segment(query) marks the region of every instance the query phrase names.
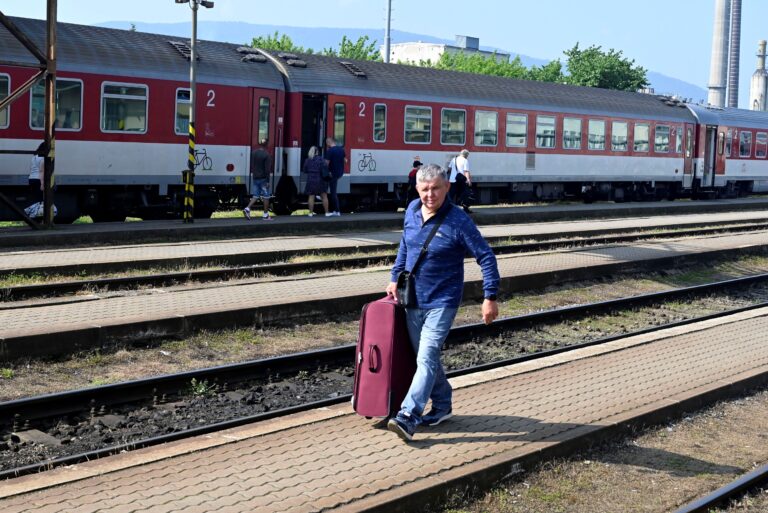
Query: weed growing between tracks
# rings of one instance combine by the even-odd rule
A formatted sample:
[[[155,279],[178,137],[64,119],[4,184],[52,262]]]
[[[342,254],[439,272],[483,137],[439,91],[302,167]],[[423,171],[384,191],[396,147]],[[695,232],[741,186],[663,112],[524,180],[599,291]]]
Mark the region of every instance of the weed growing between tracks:
[[[618,442],[612,442],[564,460],[544,462],[527,474],[519,473],[495,489],[468,500],[454,501],[444,513],[544,513],[557,512],[580,513],[608,513],[638,511],[656,513],[672,511],[683,504],[707,494],[768,461],[768,430],[768,391],[762,390],[733,401],[721,402],[710,408],[693,413],[667,425],[651,428]],[[727,511],[765,512],[768,496],[764,493],[742,501],[743,505]]]

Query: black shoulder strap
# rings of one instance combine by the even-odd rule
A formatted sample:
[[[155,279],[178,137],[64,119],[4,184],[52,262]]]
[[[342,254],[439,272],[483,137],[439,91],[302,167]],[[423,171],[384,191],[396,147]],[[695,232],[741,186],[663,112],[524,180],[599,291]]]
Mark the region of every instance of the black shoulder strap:
[[[442,224],[451,208],[453,208],[451,204],[446,210],[446,212],[442,214],[437,218],[435,218],[435,225],[423,244],[420,252],[410,272],[413,273],[426,253],[428,246]]]

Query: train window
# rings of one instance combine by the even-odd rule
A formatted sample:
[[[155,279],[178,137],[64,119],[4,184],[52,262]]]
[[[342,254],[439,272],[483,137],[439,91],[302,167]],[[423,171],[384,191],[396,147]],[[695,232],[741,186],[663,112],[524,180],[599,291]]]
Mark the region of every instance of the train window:
[[[374,104],[374,114],[373,137],[374,142],[386,142],[386,119],[387,109],[385,104]]]
[[[605,121],[601,120],[589,120],[588,127],[588,149],[593,150],[604,150],[606,137],[605,134]]]
[[[654,148],[655,152],[660,153],[668,153],[670,148],[670,127],[665,125],[657,125],[655,128],[655,144]]]
[[[506,117],[506,145],[512,147],[523,147],[527,146],[527,115],[523,114],[516,114],[508,113]]]
[[[691,158],[692,154],[693,146],[693,133],[692,128],[688,127],[686,130],[685,149],[686,147],[685,154],[685,158]]]
[[[182,135],[188,134],[189,130],[190,106],[190,89],[176,89],[176,103],[175,126],[175,134]]]
[[[563,147],[567,150],[578,150],[581,146],[581,118],[565,118],[563,121]]]
[[[491,111],[476,111],[475,116],[475,145],[484,146],[496,146],[498,139],[498,113]]]
[[[649,143],[650,129],[648,124],[637,123],[634,127],[634,141],[633,150],[636,152],[648,152],[650,147]]]
[[[582,120],[579,118],[564,118],[563,125],[563,149],[580,149],[582,136]]]
[[[442,109],[441,116],[441,144],[447,144],[464,145],[466,138],[466,111],[455,109]]]
[[[82,123],[82,82],[77,80],[56,79],[56,110],[55,119],[57,130],[79,131]],[[45,107],[45,80],[40,80],[31,88],[30,128],[43,130],[45,121],[44,117]]]
[[[556,133],[555,126],[555,116],[537,116],[536,127],[536,147],[541,148],[554,148],[555,146]]]
[[[259,101],[259,109],[258,136],[257,141],[261,144],[262,141],[268,141],[269,139],[270,106],[270,99],[262,96]]]
[[[683,139],[683,128],[684,127],[680,126],[676,128],[676,141],[675,152],[679,154],[682,153],[683,143],[682,145]]]
[[[405,112],[404,137],[406,143],[414,143],[427,144],[431,142],[431,129],[432,111],[430,107],[423,107],[405,106]]]
[[[758,132],[756,135],[756,158],[766,158],[766,153],[768,142],[768,135],[764,132]]]
[[[10,77],[7,75],[0,75],[0,100],[4,99],[9,95],[10,89]],[[9,106],[0,111],[0,128],[7,128],[9,124]]]
[[[102,86],[101,119],[101,130],[105,132],[124,132],[147,133],[147,117],[148,89],[146,85],[109,83],[105,82]]]
[[[613,121],[612,126],[611,147],[612,151],[627,151],[628,147],[628,122],[623,122]]]
[[[733,131],[732,129],[728,129],[726,133],[725,148],[725,153],[727,157],[731,157],[731,152],[733,137]]]
[[[717,150],[717,154],[719,155],[723,155],[724,151],[725,141],[725,134],[721,131],[718,135]]]
[[[341,103],[336,103],[334,106],[334,138],[338,145],[343,146],[345,143],[345,127],[346,113],[345,104]]]
[[[751,157],[752,137],[752,131],[741,131],[739,135],[739,157]]]

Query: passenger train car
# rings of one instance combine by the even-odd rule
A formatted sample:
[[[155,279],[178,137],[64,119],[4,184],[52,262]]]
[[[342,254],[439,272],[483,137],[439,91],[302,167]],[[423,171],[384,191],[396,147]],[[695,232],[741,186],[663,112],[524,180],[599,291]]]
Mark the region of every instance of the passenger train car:
[[[348,159],[338,188],[348,209],[401,207],[401,188],[413,159],[443,164],[463,148],[468,148],[478,202],[573,197],[616,200],[737,195],[752,191],[768,178],[768,114],[735,109],[717,110],[652,95],[518,80],[367,61],[347,61],[332,57],[270,52],[202,40],[199,44],[197,115],[196,215],[205,216],[223,205],[240,205],[247,198],[249,153],[260,139],[268,139],[268,149],[275,157],[275,205],[280,213],[297,208],[303,186],[301,167],[310,147],[332,136],[345,146]],[[181,211],[183,189],[181,173],[186,164],[189,103],[189,47],[177,37],[59,23],[58,28],[56,199],[60,222],[88,213],[96,220],[117,220],[129,215],[146,218],[174,216]],[[34,149],[42,138],[43,87],[36,87],[0,114],[0,149]],[[0,27],[0,98],[34,75],[35,61],[8,32]],[[29,155],[1,156],[0,187],[25,207]],[[45,23],[39,20],[11,19],[40,46],[44,45]]]

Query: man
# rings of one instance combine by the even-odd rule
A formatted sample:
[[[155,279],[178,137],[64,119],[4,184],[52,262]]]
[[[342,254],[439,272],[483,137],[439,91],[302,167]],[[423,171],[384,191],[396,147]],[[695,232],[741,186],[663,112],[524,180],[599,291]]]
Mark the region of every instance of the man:
[[[328,149],[326,155],[326,160],[331,174],[330,189],[330,199],[332,211],[325,216],[340,216],[340,211],[337,190],[338,180],[344,175],[344,166],[346,155],[343,146],[337,144],[336,140],[329,137],[326,141]]]
[[[243,211],[245,218],[251,221],[251,207],[261,198],[263,205],[263,211],[262,220],[273,220],[269,213],[269,201],[270,197],[269,178],[271,174],[271,158],[266,149],[267,143],[267,139],[263,139],[259,142],[259,146],[251,152],[251,198],[248,204]]]
[[[403,234],[389,284],[386,288],[387,294],[397,297],[397,275],[404,270],[414,271],[417,307],[406,307],[406,318],[411,342],[417,355],[417,370],[399,413],[388,422],[388,428],[406,441],[411,440],[418,425],[434,426],[452,416],[452,389],[446,378],[440,359],[440,352],[462,299],[464,280],[464,259],[466,252],[472,253],[482,269],[484,296],[482,315],[485,324],[491,323],[498,315],[496,296],[499,285],[499,275],[495,255],[469,216],[446,200],[450,186],[445,170],[434,163],[421,168],[416,175],[419,197],[406,208]],[[429,233],[442,218],[442,223],[415,271],[413,266]],[[432,399],[432,409],[427,415],[423,415],[428,399]]]
[[[467,149],[462,149],[458,156],[452,162],[453,171],[451,174],[451,198],[454,203],[461,206],[466,213],[472,213],[467,202],[469,194],[469,189],[472,184],[471,173],[469,167],[468,159],[469,153]]]

